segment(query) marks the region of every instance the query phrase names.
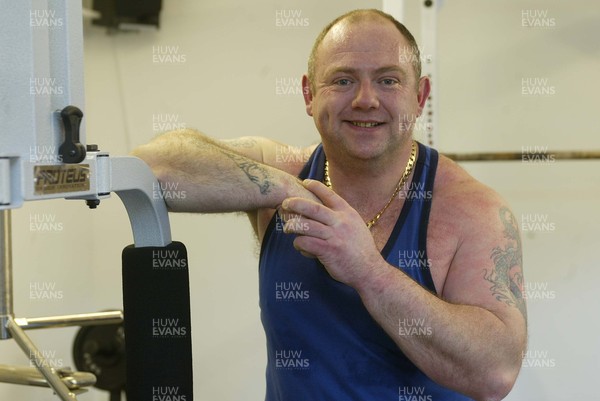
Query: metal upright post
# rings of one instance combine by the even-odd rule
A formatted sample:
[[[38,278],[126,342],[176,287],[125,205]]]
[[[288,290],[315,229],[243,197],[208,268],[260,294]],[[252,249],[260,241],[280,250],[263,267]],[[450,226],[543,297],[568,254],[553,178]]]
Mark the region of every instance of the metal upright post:
[[[429,77],[431,88],[430,94],[425,109],[423,110],[425,126],[426,144],[434,147],[439,146],[438,105],[439,84],[437,67],[438,63],[437,40],[437,14],[440,4],[440,0],[423,0],[421,10],[421,33],[422,51],[426,52],[424,58],[422,54],[422,74]]]
[[[10,334],[7,329],[8,319],[14,317],[13,304],[12,269],[12,252],[11,229],[11,209],[0,211],[0,339],[5,339],[10,338]]]

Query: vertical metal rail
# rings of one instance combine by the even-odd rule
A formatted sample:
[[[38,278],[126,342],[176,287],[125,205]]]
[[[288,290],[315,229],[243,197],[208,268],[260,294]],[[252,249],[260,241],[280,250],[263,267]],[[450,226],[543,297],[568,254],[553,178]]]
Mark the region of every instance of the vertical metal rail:
[[[429,77],[431,85],[431,91],[423,112],[423,120],[425,124],[426,145],[435,147],[439,146],[438,106],[439,86],[437,67],[438,62],[437,41],[437,15],[439,4],[439,0],[422,0],[421,17],[421,34],[422,52],[421,56],[422,66],[422,75]]]
[[[12,269],[12,254],[11,231],[11,209],[0,211],[0,339],[7,339],[11,337],[6,327],[10,318],[14,317],[13,302]]]

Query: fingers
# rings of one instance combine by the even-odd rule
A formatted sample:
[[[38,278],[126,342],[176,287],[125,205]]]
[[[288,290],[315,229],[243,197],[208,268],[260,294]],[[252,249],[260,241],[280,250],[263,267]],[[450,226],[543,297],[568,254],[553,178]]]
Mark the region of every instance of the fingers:
[[[322,251],[322,240],[317,239],[309,237],[302,236],[298,236],[293,243],[294,248],[298,251],[304,256],[308,258],[312,258],[316,259],[319,258]]]
[[[340,223],[340,212],[350,207],[346,201],[325,185],[316,180],[304,180],[302,185],[323,203],[311,199],[296,197],[285,199],[282,204],[280,214],[285,222],[284,229],[285,233],[298,235],[294,242],[294,247],[303,255],[310,258],[320,258],[335,234],[335,229]]]
[[[324,184],[317,180],[305,179],[303,182],[304,187],[310,191],[318,197],[324,205],[332,209],[338,209],[347,206],[346,201],[337,194],[330,188]]]
[[[287,234],[294,234],[308,236],[325,240],[329,239],[331,236],[331,229],[327,226],[317,221],[308,219],[299,215],[295,215],[287,220],[282,230]]]
[[[314,255],[309,253],[302,250],[299,250],[300,254],[307,258],[312,259],[316,259],[318,258]]]
[[[284,200],[281,206],[283,212],[283,216],[285,220],[297,219],[301,216],[307,219],[316,221],[326,225],[333,225],[335,222],[334,212],[329,208],[314,201],[303,198],[289,198]]]
[[[308,179],[303,181],[304,187],[316,196],[323,203],[321,204],[309,199],[296,197],[285,199],[282,204],[282,208],[284,212],[298,214],[326,225],[333,225],[335,222],[335,210],[340,210],[348,207],[346,201],[329,188],[318,181]]]

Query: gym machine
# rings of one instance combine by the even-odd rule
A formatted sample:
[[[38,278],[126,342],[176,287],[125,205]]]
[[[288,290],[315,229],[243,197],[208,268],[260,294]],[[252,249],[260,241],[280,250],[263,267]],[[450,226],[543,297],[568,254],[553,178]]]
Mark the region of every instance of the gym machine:
[[[71,326],[95,327],[104,325],[123,326],[118,332],[126,343],[126,393],[128,401],[148,400],[167,389],[180,395],[180,399],[192,400],[192,364],[188,266],[185,245],[172,241],[167,210],[157,180],[144,162],[134,157],[114,157],[86,142],[84,112],[82,5],[80,1],[64,0],[0,0],[2,34],[0,43],[0,340],[13,339],[29,358],[35,368],[0,365],[0,382],[51,387],[60,400],[72,401],[97,380],[92,373],[52,368],[27,334],[27,330]],[[101,200],[115,192],[126,206],[135,242],[123,250],[123,310],[73,315],[29,318],[15,317],[13,301],[11,243],[11,210],[22,206],[24,202],[61,198],[84,200],[90,208],[96,208]],[[121,399],[119,390],[111,395],[111,400]]]

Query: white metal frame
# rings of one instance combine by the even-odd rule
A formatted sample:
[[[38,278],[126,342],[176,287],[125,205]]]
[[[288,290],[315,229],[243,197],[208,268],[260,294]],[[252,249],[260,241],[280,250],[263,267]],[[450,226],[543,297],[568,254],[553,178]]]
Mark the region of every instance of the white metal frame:
[[[88,151],[82,162],[65,165],[57,152],[66,134],[59,112],[70,104],[84,110],[82,9],[80,1],[66,0],[0,0],[0,25],[3,31],[0,43],[2,58],[0,65],[0,233],[0,340],[13,338],[42,375],[43,379],[27,368],[0,365],[0,381],[23,384],[51,386],[61,401],[75,401],[77,393],[85,390],[81,387],[90,383],[89,375],[78,372],[52,370],[31,339],[24,333],[26,329],[117,323],[123,321],[121,311],[38,318],[15,318],[13,308],[10,209],[21,207],[25,201],[65,198],[95,202],[108,197],[113,191],[122,199],[128,213],[136,247],[165,246],[172,242],[167,210],[156,179],[147,165],[139,159],[132,157],[110,157],[108,153],[95,150]],[[85,172],[85,187],[67,186],[64,190],[40,191],[36,184],[45,179],[35,170],[50,171],[66,166],[76,166],[73,171]],[[79,143],[85,146],[85,123],[80,128]],[[40,148],[46,157],[37,158]]]

